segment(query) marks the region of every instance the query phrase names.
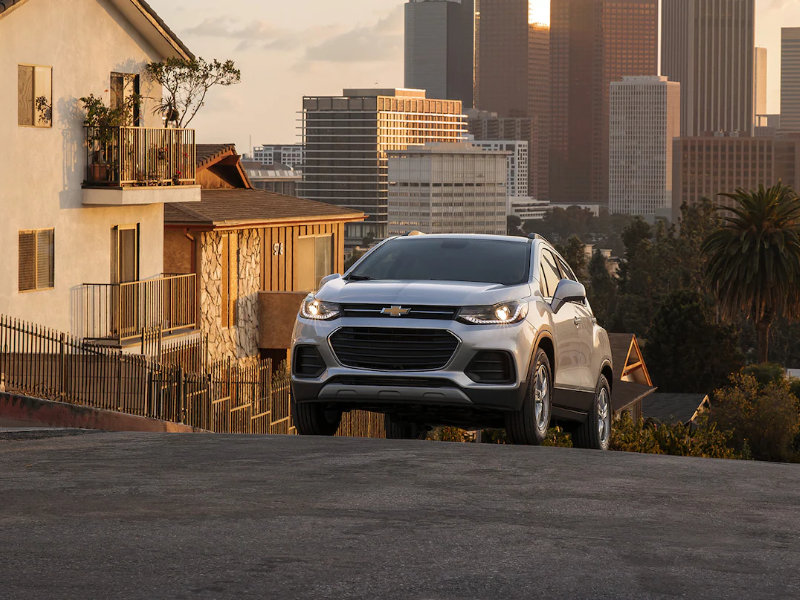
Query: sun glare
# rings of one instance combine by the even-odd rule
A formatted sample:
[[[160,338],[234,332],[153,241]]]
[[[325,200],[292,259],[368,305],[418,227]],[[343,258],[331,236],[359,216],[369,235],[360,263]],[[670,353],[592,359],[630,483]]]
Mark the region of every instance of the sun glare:
[[[529,23],[538,23],[540,24],[549,25],[550,19],[550,0],[529,0]]]

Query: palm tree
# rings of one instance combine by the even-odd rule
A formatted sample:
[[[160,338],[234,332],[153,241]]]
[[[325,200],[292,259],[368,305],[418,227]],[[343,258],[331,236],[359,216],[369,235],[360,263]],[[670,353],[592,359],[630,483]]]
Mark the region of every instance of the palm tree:
[[[792,319],[800,315],[800,200],[791,188],[780,183],[768,188],[761,185],[757,191],[746,191],[739,187],[734,194],[719,194],[733,200],[733,207],[718,207],[723,213],[721,226],[707,237],[701,249],[707,258],[706,273],[718,298],[723,316],[728,318],[743,315],[755,323],[758,339],[758,354],[760,362],[767,362],[770,327],[774,319],[782,315]]]

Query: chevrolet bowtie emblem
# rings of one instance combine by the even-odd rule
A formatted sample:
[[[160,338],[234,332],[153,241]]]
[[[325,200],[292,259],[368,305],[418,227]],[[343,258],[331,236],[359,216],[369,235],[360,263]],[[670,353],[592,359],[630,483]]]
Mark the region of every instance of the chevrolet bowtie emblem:
[[[410,312],[410,308],[404,308],[400,306],[393,306],[385,308],[381,309],[381,315],[388,315],[394,317],[398,317],[406,315]]]

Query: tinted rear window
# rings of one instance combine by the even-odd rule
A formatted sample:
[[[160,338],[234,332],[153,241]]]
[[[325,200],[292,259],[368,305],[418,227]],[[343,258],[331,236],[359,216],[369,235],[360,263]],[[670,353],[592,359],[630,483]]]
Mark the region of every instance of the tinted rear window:
[[[529,265],[531,246],[526,243],[501,240],[458,238],[429,238],[417,237],[391,240],[379,247],[363,260],[349,276],[354,278],[384,280],[436,280],[493,283],[512,285],[528,282]]]

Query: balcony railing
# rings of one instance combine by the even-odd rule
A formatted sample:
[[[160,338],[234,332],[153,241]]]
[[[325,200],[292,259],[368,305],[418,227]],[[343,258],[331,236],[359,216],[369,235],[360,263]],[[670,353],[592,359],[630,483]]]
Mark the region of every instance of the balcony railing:
[[[77,316],[81,337],[92,339],[106,339],[124,341],[139,337],[146,330],[159,329],[165,334],[197,328],[196,274],[159,277],[148,280],[117,284],[84,284],[80,291],[82,296]]]
[[[87,155],[87,168],[85,186],[164,186],[191,185],[195,183],[196,148],[195,141],[195,131],[190,129],[126,127],[85,127]]]

